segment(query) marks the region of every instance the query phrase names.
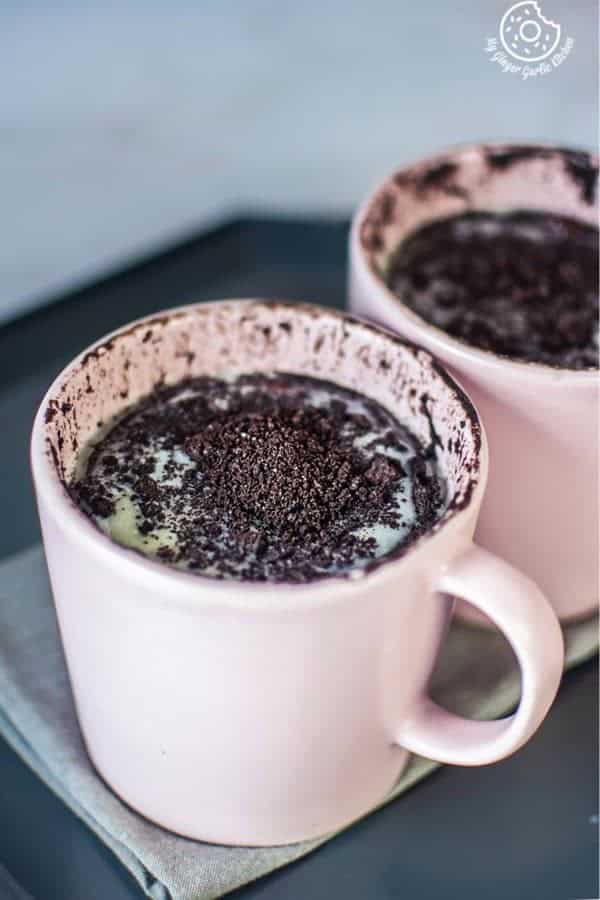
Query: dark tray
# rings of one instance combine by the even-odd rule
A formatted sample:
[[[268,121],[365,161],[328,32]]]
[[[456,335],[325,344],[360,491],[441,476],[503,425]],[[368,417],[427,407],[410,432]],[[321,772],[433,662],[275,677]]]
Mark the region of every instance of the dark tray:
[[[483,769],[444,768],[397,801],[347,831],[314,854],[236,893],[241,898],[308,900],[391,898],[430,900],[459,897],[465,900],[561,900],[598,897],[597,846],[598,753],[597,662],[588,663],[567,676],[556,704],[536,737],[515,757]],[[34,411],[53,376],[85,345],[128,320],[168,307],[196,300],[249,296],[301,299],[341,307],[344,301],[347,223],[240,219],[67,296],[0,329],[0,502],[5,524],[0,534],[0,558],[40,540],[28,467],[28,438]],[[34,775],[4,743],[0,740],[0,860],[37,900],[130,900],[144,896],[116,859]]]

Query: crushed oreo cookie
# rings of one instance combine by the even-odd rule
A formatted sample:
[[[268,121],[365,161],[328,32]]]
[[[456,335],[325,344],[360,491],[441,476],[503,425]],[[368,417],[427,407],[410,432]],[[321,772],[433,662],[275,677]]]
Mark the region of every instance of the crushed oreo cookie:
[[[375,559],[409,543],[433,525],[444,506],[444,486],[431,451],[421,447],[412,434],[379,405],[361,395],[320,380],[280,373],[244,375],[229,381],[201,377],[161,388],[129,410],[93,447],[84,470],[69,488],[74,500],[113,539],[176,566],[213,577],[297,582],[369,568]]]
[[[503,214],[472,212],[433,222],[420,228],[401,243],[392,257],[386,277],[387,285],[410,308],[428,322],[472,345],[512,359],[536,362],[567,369],[598,368],[598,228],[566,217],[538,211],[516,211]]]

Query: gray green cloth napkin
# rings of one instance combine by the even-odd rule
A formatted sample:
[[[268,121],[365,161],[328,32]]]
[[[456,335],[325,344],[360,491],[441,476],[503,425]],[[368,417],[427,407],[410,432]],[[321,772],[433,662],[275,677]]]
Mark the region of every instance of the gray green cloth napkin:
[[[276,848],[243,848],[209,845],[179,837],[155,826],[128,808],[107,788],[92,767],[82,743],[60,645],[42,548],[34,547],[0,564],[0,733],[46,784],[108,845],[141,885],[147,896],[159,900],[212,900],[308,853],[329,838]],[[512,709],[519,696],[519,677],[511,650],[502,637],[479,628],[453,624],[435,675],[432,691],[437,700],[457,712],[477,718],[496,717]],[[598,648],[598,622],[597,617],[565,628],[568,668],[592,656]],[[439,765],[415,756],[385,803],[407,790]]]

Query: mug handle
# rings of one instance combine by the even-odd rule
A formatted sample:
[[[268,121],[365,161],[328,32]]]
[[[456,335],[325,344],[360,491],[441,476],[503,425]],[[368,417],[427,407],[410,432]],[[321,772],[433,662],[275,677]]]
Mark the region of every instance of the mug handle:
[[[473,543],[466,551],[448,565],[442,574],[437,590],[466,600],[478,608],[495,623],[509,641],[517,657],[521,672],[521,701],[515,713],[500,720],[488,721],[469,720],[445,710],[425,695],[421,696],[396,736],[396,742],[410,751],[441,762],[469,766],[492,763],[513,753],[532,736],[546,715],[557,692],[563,670],[564,650],[561,628],[549,603],[533,581],[504,561]]]

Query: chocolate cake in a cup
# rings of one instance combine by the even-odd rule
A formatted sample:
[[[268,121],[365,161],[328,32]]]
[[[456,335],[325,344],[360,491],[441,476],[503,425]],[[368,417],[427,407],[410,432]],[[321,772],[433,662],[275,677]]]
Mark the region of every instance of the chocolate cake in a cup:
[[[545,146],[479,145],[450,150],[401,169],[390,175],[364,202],[354,217],[350,248],[350,308],[354,312],[385,325],[434,353],[464,385],[482,416],[490,442],[490,476],[476,535],[481,544],[506,558],[537,580],[563,621],[584,616],[598,607],[598,364],[597,332],[598,160],[588,153]]]

